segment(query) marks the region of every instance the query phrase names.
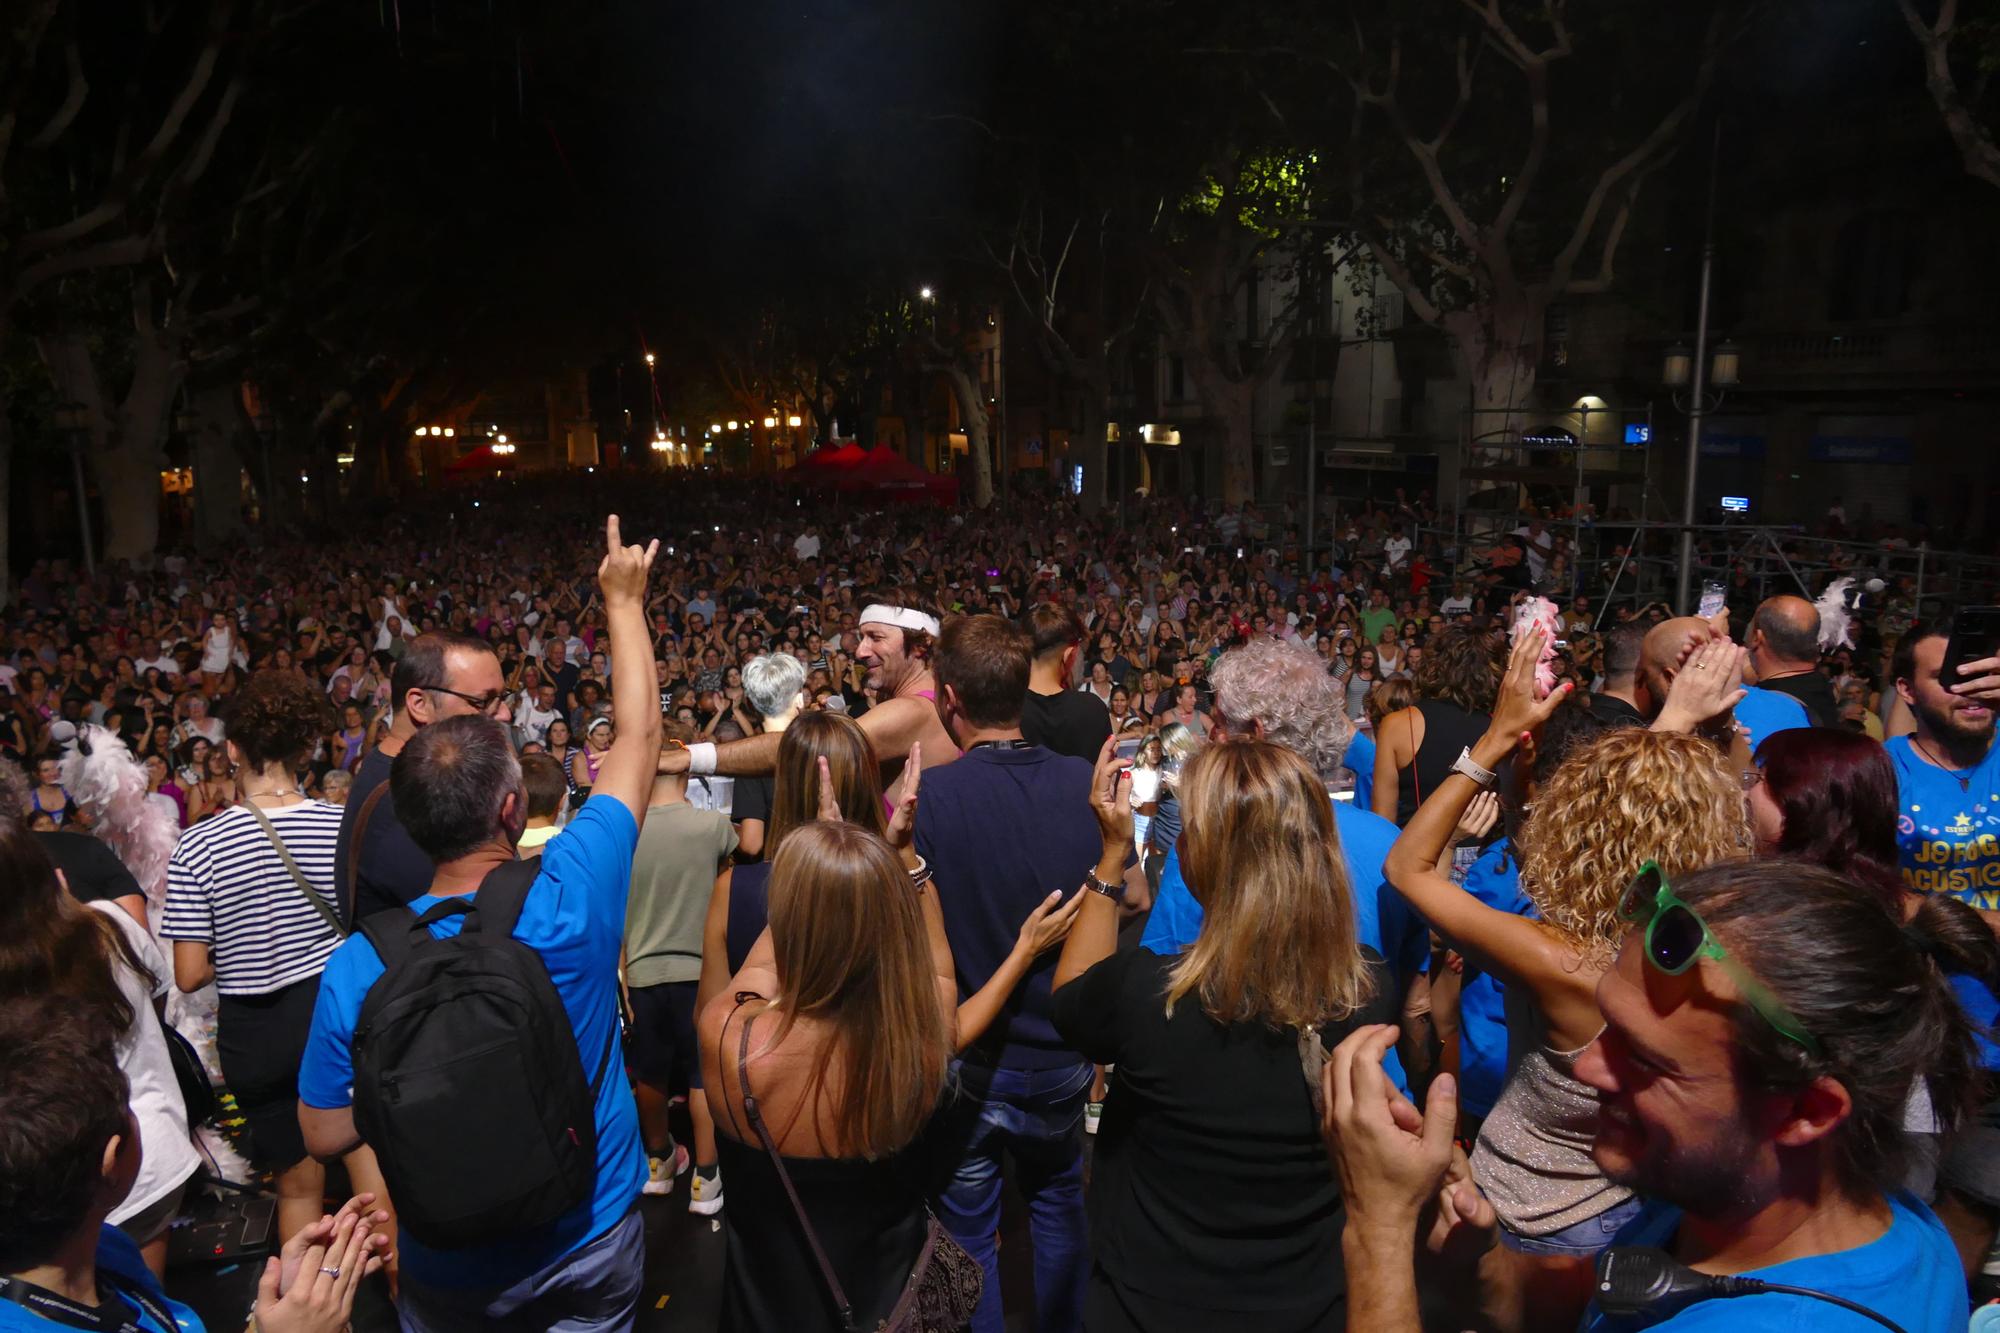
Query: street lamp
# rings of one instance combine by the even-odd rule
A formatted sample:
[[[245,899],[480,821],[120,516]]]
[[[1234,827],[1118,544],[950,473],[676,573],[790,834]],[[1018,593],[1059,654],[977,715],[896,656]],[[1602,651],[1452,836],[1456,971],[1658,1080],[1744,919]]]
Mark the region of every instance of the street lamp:
[[[934,292],[932,288],[928,286],[922,286],[919,292],[920,299],[927,302],[934,299]]]
[[[644,356],[645,363],[650,367],[656,366],[656,355],[648,351]]]
[[[787,424],[789,428],[796,429],[802,426],[802,417],[797,414],[790,414],[787,419]]]
[[[732,419],[727,422],[727,430],[732,433],[739,430],[739,422]]]
[[[1720,405],[1724,390],[1738,383],[1740,355],[1735,343],[1725,341],[1717,346],[1711,367],[1708,342],[1712,274],[1715,249],[1714,224],[1721,124],[1719,119],[1713,132],[1703,246],[1698,293],[1696,339],[1691,355],[1680,345],[1668,350],[1661,376],[1671,389],[1687,383],[1690,391],[1684,401],[1677,392],[1673,400],[1687,412],[1689,420],[1677,583],[1676,609],[1684,615],[1693,613],[1693,568],[1696,491],[1704,415]],[[1710,392],[1711,371],[1717,391]]]
[[[777,419],[773,416],[767,416],[762,419],[762,426],[767,430],[775,428],[777,424]]]

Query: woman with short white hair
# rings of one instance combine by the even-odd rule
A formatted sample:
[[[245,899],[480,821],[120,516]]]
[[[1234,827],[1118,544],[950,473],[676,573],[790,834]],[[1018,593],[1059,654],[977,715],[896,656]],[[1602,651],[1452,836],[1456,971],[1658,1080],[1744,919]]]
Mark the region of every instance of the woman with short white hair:
[[[807,666],[798,658],[782,650],[752,658],[741,670],[743,693],[752,710],[759,716],[763,733],[782,733],[806,706]],[[761,859],[773,795],[773,777],[767,775],[737,778],[731,814],[737,822],[738,859],[747,862]]]

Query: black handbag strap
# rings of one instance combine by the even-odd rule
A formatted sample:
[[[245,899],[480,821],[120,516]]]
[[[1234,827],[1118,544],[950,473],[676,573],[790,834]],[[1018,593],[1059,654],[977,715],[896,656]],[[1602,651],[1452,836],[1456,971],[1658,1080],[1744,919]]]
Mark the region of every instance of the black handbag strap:
[[[746,1116],[770,1158],[785,1189],[810,1249],[837,1308],[843,1329],[855,1330],[851,1305],[833,1269],[776,1145],[764,1121],[747,1079],[747,1065],[753,1016],[745,1019],[740,1031],[738,1053],[738,1080]],[[747,1000],[763,998],[750,992],[741,992],[736,997],[737,1012]]]
[[[312,885],[278,833],[273,823],[264,812],[247,798],[238,805],[250,813],[259,825],[277,852],[291,879],[301,894],[322,918],[338,938],[344,940],[349,933],[342,923],[337,911],[325,901]]]

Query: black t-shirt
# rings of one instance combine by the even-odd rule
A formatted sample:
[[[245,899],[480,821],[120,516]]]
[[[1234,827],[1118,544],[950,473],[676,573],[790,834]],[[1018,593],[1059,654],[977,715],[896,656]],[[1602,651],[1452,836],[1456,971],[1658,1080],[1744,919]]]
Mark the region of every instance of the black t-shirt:
[[[1047,695],[1031,690],[1025,696],[1021,720],[1022,733],[1030,742],[1059,753],[1095,762],[1104,743],[1112,733],[1108,707],[1095,694],[1073,690]]]
[[[64,877],[71,896],[81,904],[143,894],[140,885],[110,847],[94,836],[82,833],[55,831],[34,833],[35,838]]]
[[[1817,669],[1758,681],[1761,688],[1793,697],[1805,707],[1812,725],[1822,727],[1836,727],[1840,725],[1840,706],[1830,680]]]
[[[1213,1021],[1193,996],[1182,997],[1169,1018],[1163,1002],[1174,960],[1141,948],[1113,954],[1053,994],[1055,1029],[1088,1060],[1117,1066],[1095,1148],[1091,1202],[1095,1259],[1115,1282],[1145,1296],[1187,1307],[1187,1328],[1217,1328],[1219,1312],[1294,1311],[1336,1301],[1345,1290],[1338,1245],[1345,1214],[1338,1182],[1330,1170],[1303,1072],[1296,1031]],[[1355,1014],[1322,1030],[1328,1052],[1359,1025],[1397,1021],[1388,971],[1379,956],[1364,947],[1373,993]]]
[[[392,791],[386,788],[394,758],[377,749],[367,753],[356,771],[341,823],[336,848],[335,875],[337,890],[350,922],[357,922],[374,913],[401,906],[430,891],[436,871],[429,857],[416,845],[396,815]],[[355,827],[365,802],[378,787],[385,789],[369,815],[355,891],[350,899],[349,889]]]
[[[560,667],[543,666],[542,679],[556,686],[559,707],[566,709],[573,707],[574,695],[580,675],[580,669],[575,663],[566,661]]]
[[[1602,692],[1594,692],[1587,695],[1586,709],[1593,717],[1610,727],[1646,726],[1646,719],[1634,706],[1622,699]]]

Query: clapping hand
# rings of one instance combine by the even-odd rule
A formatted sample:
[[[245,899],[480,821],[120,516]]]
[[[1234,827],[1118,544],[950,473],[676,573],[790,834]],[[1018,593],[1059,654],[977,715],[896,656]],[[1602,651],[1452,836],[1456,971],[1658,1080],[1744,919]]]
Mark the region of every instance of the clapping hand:
[[[1394,1025],[1364,1025],[1337,1045],[1322,1072],[1324,1110],[1322,1130],[1335,1164],[1351,1224],[1377,1228],[1389,1233],[1412,1234],[1425,1206],[1433,1200],[1453,1163],[1453,1134],[1456,1118],[1454,1077],[1442,1073],[1433,1080],[1422,1113],[1393,1087],[1382,1070],[1382,1058],[1400,1034]]]
[[[295,1234],[279,1256],[268,1260],[259,1283],[255,1307],[256,1324],[267,1333],[338,1333],[347,1327],[358,1282],[384,1267],[387,1239],[372,1230],[387,1213],[361,1213],[371,1195],[356,1196],[335,1217],[325,1217]]]
[[[1711,639],[1694,650],[1677,672],[1669,688],[1667,701],[1654,725],[1654,730],[1689,732],[1702,725],[1726,717],[1747,694],[1742,687],[1743,664],[1748,653],[1728,639]]]
[[[1536,626],[1522,634],[1512,648],[1507,668],[1496,699],[1489,728],[1489,735],[1506,740],[1510,747],[1518,744],[1523,736],[1538,731],[1574,689],[1574,681],[1561,682],[1544,697],[1537,697],[1535,677],[1546,632]]]

